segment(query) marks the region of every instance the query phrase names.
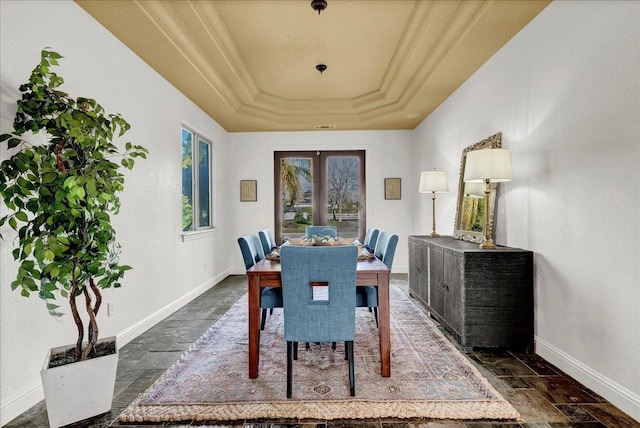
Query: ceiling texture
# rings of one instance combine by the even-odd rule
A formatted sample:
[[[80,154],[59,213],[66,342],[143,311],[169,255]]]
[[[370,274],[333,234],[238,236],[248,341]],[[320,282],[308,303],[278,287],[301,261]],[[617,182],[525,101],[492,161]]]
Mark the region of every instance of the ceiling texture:
[[[320,14],[313,10],[309,0],[75,0],[78,4],[148,64],[229,132],[329,130],[368,130],[413,129],[544,8],[551,0],[327,0],[327,8]],[[322,63],[328,67],[322,74],[315,67]]]

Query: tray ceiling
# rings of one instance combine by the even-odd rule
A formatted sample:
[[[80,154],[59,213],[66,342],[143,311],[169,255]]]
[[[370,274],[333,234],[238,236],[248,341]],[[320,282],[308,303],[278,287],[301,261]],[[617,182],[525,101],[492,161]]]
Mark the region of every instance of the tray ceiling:
[[[75,0],[78,4],[147,63],[229,132],[315,130],[413,129],[551,1],[491,1],[327,0],[328,6],[319,16],[306,0],[193,0],[171,1],[147,0]],[[322,75],[314,67],[321,62],[328,66]]]

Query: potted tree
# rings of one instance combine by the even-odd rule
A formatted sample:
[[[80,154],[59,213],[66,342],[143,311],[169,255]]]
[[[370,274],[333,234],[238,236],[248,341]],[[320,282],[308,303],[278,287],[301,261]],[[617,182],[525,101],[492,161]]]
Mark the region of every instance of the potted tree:
[[[28,82],[20,86],[22,96],[18,103],[12,132],[0,135],[0,142],[7,142],[11,156],[0,163],[0,192],[9,213],[0,218],[0,226],[7,224],[17,232],[16,246],[12,254],[18,265],[17,278],[10,284],[13,290],[20,290],[22,297],[37,296],[43,300],[49,313],[54,316],[63,315],[55,298],[66,299],[78,333],[76,344],[52,349],[42,370],[43,387],[51,426],[60,426],[106,412],[111,408],[118,356],[114,338],[98,340],[97,316],[102,302],[101,289],[121,286],[120,280],[130,267],[119,263],[120,250],[110,216],[118,213],[120,205],[118,194],[123,190],[124,180],[122,168],[133,169],[136,157],[146,158],[148,152],[144,147],[127,142],[122,152],[113,144],[113,139],[122,136],[131,126],[118,114],[107,114],[94,99],[80,97],[75,99],[58,89],[65,80],[51,70],[62,56],[55,52],[43,49],[40,62],[32,72]],[[106,392],[91,392],[87,386],[106,384]],[[99,366],[101,360],[107,360],[108,370]],[[48,381],[53,381],[53,395],[48,390]],[[67,405],[68,409],[56,409],[57,404]],[[57,374],[58,369],[66,371],[60,379]],[[98,397],[103,398],[106,403],[96,403]],[[82,316],[80,306],[87,312]]]

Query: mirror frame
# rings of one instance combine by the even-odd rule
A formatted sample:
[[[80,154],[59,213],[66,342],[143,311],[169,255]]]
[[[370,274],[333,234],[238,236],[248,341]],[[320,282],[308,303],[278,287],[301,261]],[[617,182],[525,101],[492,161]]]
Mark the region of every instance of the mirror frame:
[[[458,193],[458,197],[457,208],[454,227],[454,238],[465,241],[480,243],[484,241],[484,226],[482,232],[477,232],[458,229],[461,222],[462,208],[464,200],[464,176],[466,161],[466,156],[468,152],[487,148],[501,148],[501,143],[502,133],[500,132],[463,149],[461,157]],[[497,184],[493,182],[490,186],[491,190],[489,197],[489,235],[493,237],[493,229]]]

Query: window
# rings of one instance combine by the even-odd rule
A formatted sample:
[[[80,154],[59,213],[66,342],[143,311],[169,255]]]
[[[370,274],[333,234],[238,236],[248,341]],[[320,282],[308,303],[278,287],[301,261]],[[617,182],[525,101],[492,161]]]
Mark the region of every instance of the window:
[[[283,237],[296,238],[304,235],[306,226],[315,225],[331,225],[337,227],[338,234],[342,237],[356,237],[363,238],[366,227],[365,172],[365,151],[289,151],[287,152],[274,152],[275,213],[276,222],[275,227],[276,240],[279,244]]]
[[[212,144],[193,131],[183,127],[182,132],[182,225],[183,231],[193,231],[212,228],[211,212],[212,200],[211,194]]]

